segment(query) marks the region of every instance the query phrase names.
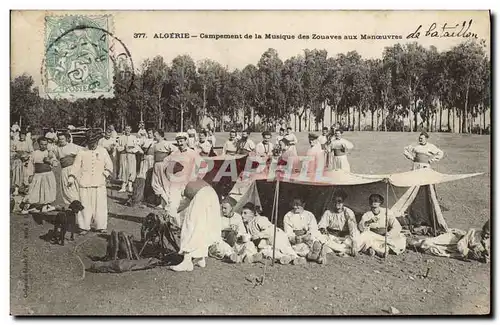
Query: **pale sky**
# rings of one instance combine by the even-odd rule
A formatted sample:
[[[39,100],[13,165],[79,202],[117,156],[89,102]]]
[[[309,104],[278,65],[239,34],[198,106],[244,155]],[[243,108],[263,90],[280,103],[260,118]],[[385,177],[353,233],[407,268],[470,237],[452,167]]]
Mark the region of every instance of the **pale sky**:
[[[488,11],[266,11],[182,11],[118,11],[92,12],[86,11],[85,15],[102,14],[111,15],[112,26],[110,31],[128,47],[136,68],[140,65],[144,59],[160,55],[168,62],[178,55],[189,54],[196,62],[206,58],[212,59],[232,69],[242,69],[248,64],[257,64],[263,52],[270,48],[275,48],[283,61],[292,56],[302,54],[304,49],[326,49],[329,56],[356,50],[365,58],[381,57],[384,47],[407,42],[406,36],[415,30],[421,24],[419,43],[426,47],[433,45],[440,50],[445,50],[466,40],[462,37],[444,38],[432,38],[424,35],[432,23],[437,23],[436,30],[440,32],[445,23],[452,26],[473,20],[472,24],[468,31],[477,34],[479,39],[485,39],[488,45],[487,51],[489,54],[490,32],[490,20]],[[34,77],[36,85],[41,86],[41,68],[44,50],[44,18],[45,14],[58,15],[76,14],[73,12],[18,11],[11,14],[11,78],[26,72]],[[211,34],[263,34],[277,34],[296,35],[294,40],[225,39],[221,40],[201,39],[200,33]],[[312,40],[298,39],[298,34],[306,34],[312,37],[312,33],[326,35],[357,35],[358,40]],[[153,39],[154,33],[188,33],[199,37],[186,39]],[[401,35],[404,39],[392,40],[360,40],[360,34]],[[134,38],[133,33],[147,33],[147,39]],[[458,27],[456,33],[462,28]]]

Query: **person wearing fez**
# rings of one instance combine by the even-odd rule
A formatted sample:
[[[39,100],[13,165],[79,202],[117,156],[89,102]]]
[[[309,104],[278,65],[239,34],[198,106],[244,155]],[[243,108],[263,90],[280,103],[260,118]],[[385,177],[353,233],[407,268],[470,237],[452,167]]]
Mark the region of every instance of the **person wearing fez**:
[[[361,233],[359,237],[359,247],[361,251],[366,253],[371,256],[378,255],[376,256],[383,257],[385,253],[385,247],[386,217],[387,219],[387,253],[391,252],[398,255],[404,252],[406,247],[406,237],[401,233],[402,227],[391,211],[381,207],[384,202],[383,196],[376,194],[371,194],[369,197],[370,210],[361,217],[358,227]]]
[[[73,163],[71,172],[68,177],[68,186],[74,186],[78,182],[80,200],[84,208],[82,212],[78,216],[77,222],[81,231],[80,234],[85,235],[90,230],[91,226],[95,226],[96,231],[103,233],[107,233],[107,225],[108,213],[107,198],[106,181],[110,176],[113,170],[113,163],[106,149],[98,145],[99,135],[91,133],[87,135],[87,148],[78,152]],[[91,225],[93,219],[94,225]]]

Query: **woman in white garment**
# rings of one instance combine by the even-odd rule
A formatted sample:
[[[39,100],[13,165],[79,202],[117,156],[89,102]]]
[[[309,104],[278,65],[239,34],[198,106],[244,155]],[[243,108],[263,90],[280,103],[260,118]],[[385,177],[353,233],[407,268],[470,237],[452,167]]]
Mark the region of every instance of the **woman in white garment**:
[[[80,200],[78,184],[76,184],[73,186],[68,186],[68,177],[71,172],[73,164],[78,153],[83,148],[73,143],[68,143],[67,141],[68,137],[66,133],[62,133],[58,135],[58,145],[55,152],[56,156],[60,163],[61,168],[60,181],[59,183],[60,185],[62,197],[65,204],[68,205],[75,200]]]
[[[346,155],[352,150],[354,146],[351,142],[343,138],[342,139],[343,131],[340,129],[336,129],[334,135],[334,139],[327,145],[328,157],[328,170],[343,170],[350,173],[350,165]]]
[[[205,267],[209,247],[220,240],[221,232],[221,216],[218,196],[214,189],[206,182],[201,179],[196,179],[186,184],[183,193],[183,198],[190,202],[183,213],[184,217],[182,223],[180,241],[180,249],[179,254],[183,255],[183,260],[180,264],[170,267],[174,271],[192,271],[194,266]]]
[[[358,243],[360,250],[372,256],[376,255],[380,257],[383,257],[385,253],[385,235],[386,217],[387,219],[387,253],[391,252],[398,255],[404,252],[406,247],[406,237],[401,233],[402,227],[394,215],[389,211],[381,207],[385,199],[380,194],[371,194],[369,198],[370,210],[363,215],[358,225],[360,232]]]
[[[443,151],[431,143],[427,142],[429,136],[426,132],[422,132],[419,136],[417,145],[411,145],[404,148],[404,156],[413,162],[412,170],[424,168],[431,168],[431,163],[437,162],[442,159],[444,155]]]
[[[14,190],[13,195],[19,195],[20,188],[23,192],[28,189],[29,183],[29,178],[33,173],[33,168],[32,161],[30,158],[32,152],[34,151],[32,146],[26,139],[26,134],[23,130],[19,134],[19,140],[15,140],[11,142],[12,166],[12,172],[11,183]]]

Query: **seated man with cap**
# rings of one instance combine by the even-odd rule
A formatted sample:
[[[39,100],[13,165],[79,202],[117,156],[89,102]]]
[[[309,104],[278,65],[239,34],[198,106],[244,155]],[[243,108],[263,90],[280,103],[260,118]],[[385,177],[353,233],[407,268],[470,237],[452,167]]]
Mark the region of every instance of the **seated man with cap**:
[[[332,196],[333,201],[329,208],[324,212],[318,225],[320,233],[322,234],[321,241],[328,247],[334,251],[342,255],[348,254],[355,256],[357,252],[357,248],[355,244],[359,233],[354,212],[343,204],[348,195],[342,190],[336,190]]]
[[[264,157],[269,157],[273,154],[274,146],[271,142],[271,133],[268,131],[264,131],[263,133],[262,131],[262,136],[263,140],[256,145],[255,151],[257,156]]]
[[[226,259],[234,263],[241,263],[239,262],[251,263],[256,262],[262,259],[262,254],[259,254],[255,244],[251,241],[246,229],[241,215],[233,210],[237,202],[234,198],[227,196],[221,203],[221,207],[222,217],[221,221],[222,227],[221,236],[221,240],[213,245],[209,249],[209,255],[216,258]]]
[[[401,233],[402,227],[394,215],[389,211],[381,206],[384,202],[384,198],[379,194],[371,194],[369,197],[370,210],[363,215],[358,225],[360,232],[358,244],[361,251],[366,253],[371,256],[376,255],[380,257],[384,257],[385,251],[386,217],[387,219],[387,253],[391,252],[398,255],[404,252],[406,247],[406,237]]]
[[[237,145],[238,141],[236,137],[236,132],[233,128],[229,133],[229,138],[225,143],[222,150],[222,155],[236,155],[238,149]]]
[[[313,242],[319,239],[318,225],[314,214],[304,209],[305,202],[300,198],[294,198],[291,205],[292,210],[286,213],[283,219],[283,227],[293,248],[299,256],[306,256],[312,246]]]

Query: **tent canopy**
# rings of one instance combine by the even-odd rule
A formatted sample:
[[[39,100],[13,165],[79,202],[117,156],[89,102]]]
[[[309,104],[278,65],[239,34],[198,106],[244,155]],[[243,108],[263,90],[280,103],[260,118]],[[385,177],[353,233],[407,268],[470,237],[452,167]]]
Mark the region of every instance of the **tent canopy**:
[[[273,200],[277,181],[279,181],[278,218],[278,226],[282,226],[282,220],[285,213],[291,210],[290,202],[296,197],[302,198],[305,202],[305,209],[313,213],[319,222],[325,210],[331,207],[332,198],[335,191],[341,189],[347,194],[345,205],[353,210],[358,220],[364,212],[369,210],[368,197],[375,192],[383,196],[392,212],[398,217],[402,217],[408,211],[408,218],[407,222],[414,226],[426,225],[435,228],[439,231],[447,231],[448,227],[443,217],[434,189],[432,185],[479,175],[481,173],[458,175],[448,175],[439,173],[429,169],[423,169],[408,172],[385,175],[367,175],[355,174],[342,171],[327,171],[320,177],[313,175],[301,175],[297,173],[288,175],[279,172],[273,173],[265,172],[251,175],[235,186],[231,194],[240,198],[235,208],[239,212],[245,203],[251,202],[262,207],[264,215],[270,218],[272,214]],[[389,196],[385,195],[389,183]]]

